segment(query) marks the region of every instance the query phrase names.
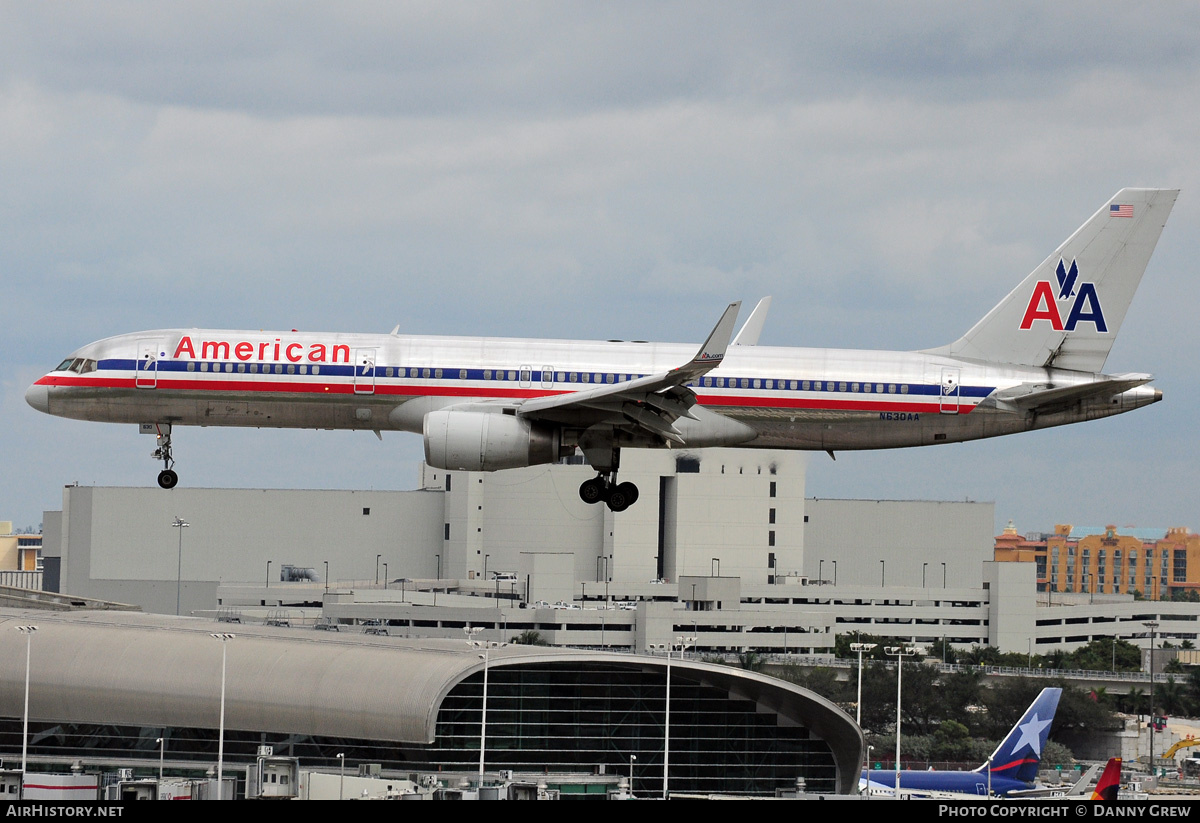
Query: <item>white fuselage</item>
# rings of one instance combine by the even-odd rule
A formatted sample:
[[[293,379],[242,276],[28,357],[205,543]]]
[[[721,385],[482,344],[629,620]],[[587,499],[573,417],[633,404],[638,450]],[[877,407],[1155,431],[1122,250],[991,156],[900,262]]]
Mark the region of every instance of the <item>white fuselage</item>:
[[[50,414],[93,421],[190,425],[421,431],[428,412],[463,404],[508,405],[668,371],[693,355],[695,346],[655,343],[174,329],[121,335],[84,346],[34,385],[27,395],[31,404]],[[732,346],[719,367],[688,384],[703,408],[751,427],[755,435],[738,439],[750,447],[821,450],[876,449],[963,441],[1076,422],[1124,412],[1159,400],[1162,394],[1145,385],[1111,396],[1085,398],[1045,414],[1020,413],[990,400],[996,392],[1028,383],[1061,387],[1091,383],[1100,376],[1076,371],[993,365],[941,355],[907,352]],[[569,427],[564,427],[564,443],[572,442]]]

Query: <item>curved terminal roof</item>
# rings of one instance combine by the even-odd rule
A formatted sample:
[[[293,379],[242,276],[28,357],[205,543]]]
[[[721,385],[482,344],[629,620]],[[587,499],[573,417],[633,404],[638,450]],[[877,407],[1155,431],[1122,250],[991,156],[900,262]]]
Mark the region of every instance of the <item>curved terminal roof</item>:
[[[464,641],[401,638],[219,623],[205,620],[133,613],[0,610],[0,714],[13,717],[22,715],[25,668],[25,636],[15,627],[35,624],[30,665],[30,715],[35,720],[108,723],[119,725],[215,728],[218,724],[222,644],[210,635],[225,632],[237,635],[227,643],[226,728],[382,740],[421,745],[434,742],[438,709],[451,688],[484,666],[479,652]],[[678,673],[727,690],[778,714],[782,722],[799,724],[829,743],[838,766],[840,791],[849,792],[857,782],[863,747],[862,734],[850,717],[824,698],[781,680],[725,666],[674,660],[671,667]],[[491,667],[541,663],[601,663],[645,669],[664,669],[664,658],[507,644],[490,650]]]

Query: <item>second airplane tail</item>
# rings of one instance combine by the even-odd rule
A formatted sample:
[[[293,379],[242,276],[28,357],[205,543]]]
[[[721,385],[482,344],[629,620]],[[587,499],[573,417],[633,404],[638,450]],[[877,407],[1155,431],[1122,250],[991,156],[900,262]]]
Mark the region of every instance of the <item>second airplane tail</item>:
[[[1000,775],[1028,783],[1033,782],[1037,775],[1044,749],[1061,694],[1061,688],[1044,688],[993,753],[991,760],[991,771],[993,775]],[[986,772],[989,766],[985,764],[975,771]]]
[[[1053,367],[1100,373],[1176,199],[1179,190],[1126,188],[1121,190],[958,341],[928,352],[989,362],[1038,367]]]

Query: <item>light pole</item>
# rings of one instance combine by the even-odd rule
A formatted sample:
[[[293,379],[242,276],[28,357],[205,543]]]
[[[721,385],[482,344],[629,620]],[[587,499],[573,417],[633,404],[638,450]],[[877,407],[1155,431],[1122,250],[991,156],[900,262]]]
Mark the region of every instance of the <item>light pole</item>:
[[[947,573],[947,562],[942,562],[941,564],[943,568],[943,588],[946,589]]]
[[[987,759],[987,766],[988,786],[987,795],[990,799],[992,795],[992,775],[993,755],[989,755]]]
[[[820,558],[819,562],[818,585],[822,586],[824,585],[823,570],[823,564],[824,560]]]
[[[345,755],[342,751],[336,754],[336,756],[339,760],[339,800],[344,800],[344,773]]]
[[[441,558],[440,554],[435,554],[435,557],[437,565],[436,579],[440,580],[441,576]]]
[[[871,798],[870,764],[872,759],[873,745],[867,745],[866,750],[866,761],[864,771],[866,778],[866,791],[865,795],[868,800]]]
[[[329,561],[324,561],[325,571],[325,592],[327,593],[329,589]]]
[[[265,587],[269,589],[270,575],[271,560],[266,561],[266,566]]]
[[[667,647],[666,696],[665,705],[664,742],[663,791],[663,800],[669,799],[668,788],[669,753],[670,737],[670,697],[671,675],[671,652],[673,648],[679,648],[682,660],[684,653],[688,647],[695,644],[697,638],[693,636],[676,636],[675,642]]]
[[[484,557],[483,574],[483,578],[486,582],[487,576],[487,572],[488,562],[491,555],[485,553]]]
[[[159,781],[162,782],[164,774],[164,757],[165,739],[159,736],[156,740],[160,747],[160,758]]]
[[[378,585],[379,581],[379,569],[381,557],[381,554],[377,554],[376,558],[375,581],[375,585]]]
[[[483,630],[482,626],[473,627],[468,624],[463,629],[469,643],[476,648],[483,647],[483,654],[479,655],[484,661],[484,674],[481,719],[480,742],[480,754],[478,771],[480,786],[482,786],[485,766],[485,755],[488,683],[490,643],[486,641],[480,641],[473,639]]]
[[[917,653],[915,649],[903,647],[885,647],[885,653],[897,658],[897,698],[896,721],[896,749],[895,772],[895,796],[898,800],[900,796],[900,772],[901,736],[901,696],[902,666],[903,658],[907,656],[913,656]]]
[[[30,625],[16,626],[17,630],[25,634],[27,641],[27,649],[25,673],[22,747],[21,784],[21,796],[23,796],[26,779],[29,712],[29,689],[30,679],[31,641],[33,633],[37,631],[38,626]]]
[[[928,562],[922,562],[922,588],[924,589],[926,586],[926,573]]]
[[[833,568],[833,584],[836,588],[837,584],[837,560],[832,560]]]
[[[856,711],[856,723],[861,724],[861,698],[862,684],[863,662],[863,653],[871,651],[877,647],[877,644],[871,643],[851,643],[850,650],[858,653],[858,681]]]
[[[384,587],[387,591],[389,582],[388,575],[388,566],[387,562],[383,562],[384,580]],[[402,591],[402,602],[403,600],[403,589]]]
[[[177,578],[177,592],[176,615],[180,616],[181,584],[182,541],[183,528],[191,527],[189,523],[176,516],[171,526],[177,529],[179,534],[178,545]]]
[[[223,749],[225,718],[226,665],[226,657],[227,641],[234,639],[236,635],[228,633],[211,633],[210,636],[222,642],[222,662],[220,700],[219,731],[218,761],[217,782],[219,798],[223,799]]]
[[[886,566],[884,560],[880,560],[881,568],[881,587],[885,587],[885,580]]]
[[[1155,633],[1160,624],[1156,621],[1147,621],[1142,624],[1151,631],[1151,638],[1149,660],[1150,684],[1150,703],[1149,707],[1150,713],[1149,763],[1152,775],[1156,774],[1154,760],[1154,734],[1156,722],[1154,703],[1154,659]]]
[[[719,570],[720,558],[711,558],[711,576],[715,577],[719,577]]]
[[[636,754],[631,754],[629,760],[629,794],[631,798],[634,796],[633,787],[633,774],[634,764],[637,759]]]

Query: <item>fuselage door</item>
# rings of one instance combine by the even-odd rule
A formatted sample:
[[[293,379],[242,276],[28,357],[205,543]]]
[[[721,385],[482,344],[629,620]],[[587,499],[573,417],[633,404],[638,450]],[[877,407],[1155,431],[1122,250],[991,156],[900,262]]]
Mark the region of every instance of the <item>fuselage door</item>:
[[[137,342],[137,358],[135,366],[135,388],[152,389],[157,387],[158,361],[162,351],[162,340],[144,339]]]
[[[354,356],[354,369],[353,390],[355,394],[373,394],[375,389],[376,349],[356,349]]]
[[[943,368],[941,373],[940,412],[944,414],[957,414],[959,409],[960,389],[960,369],[954,368]]]

